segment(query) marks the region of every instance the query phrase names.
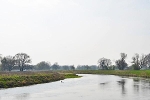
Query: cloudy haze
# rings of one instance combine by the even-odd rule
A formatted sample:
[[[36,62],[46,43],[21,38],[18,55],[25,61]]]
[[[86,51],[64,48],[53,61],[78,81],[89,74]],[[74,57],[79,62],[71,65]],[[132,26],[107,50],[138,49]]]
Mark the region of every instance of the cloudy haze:
[[[93,65],[97,64],[98,59],[102,57],[108,58],[114,61],[119,59],[121,52],[127,53],[128,57],[127,62],[131,62],[131,57],[136,53],[142,54],[146,54],[150,53],[150,0],[0,0],[0,53],[4,56],[10,55],[14,55],[21,52],[27,53],[32,59],[32,63],[35,64],[41,61],[48,61],[52,64],[56,62],[61,65],[67,64],[71,65],[86,64]]]

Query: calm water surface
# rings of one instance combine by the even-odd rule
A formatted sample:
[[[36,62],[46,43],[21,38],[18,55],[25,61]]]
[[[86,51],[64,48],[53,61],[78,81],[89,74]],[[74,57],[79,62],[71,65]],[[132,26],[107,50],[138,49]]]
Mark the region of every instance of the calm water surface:
[[[80,78],[70,79],[64,79],[62,84],[60,81],[50,83],[34,85],[25,87],[20,87],[8,89],[1,89],[0,92],[0,100],[150,100],[150,81],[147,79],[143,79],[137,80],[133,78],[123,78],[118,76],[108,75],[93,75],[79,74],[84,77]]]

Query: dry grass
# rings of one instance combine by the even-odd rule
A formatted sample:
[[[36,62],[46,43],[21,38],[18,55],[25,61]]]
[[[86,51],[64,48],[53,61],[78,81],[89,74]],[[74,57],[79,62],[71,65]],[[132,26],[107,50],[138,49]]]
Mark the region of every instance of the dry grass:
[[[75,78],[79,77],[78,75],[71,73],[67,73],[48,71],[38,71],[32,72],[34,71],[27,71],[29,72],[25,71],[27,72],[0,72],[0,88],[8,88],[15,87],[26,86],[35,84],[46,83],[55,81],[62,80],[66,78]]]

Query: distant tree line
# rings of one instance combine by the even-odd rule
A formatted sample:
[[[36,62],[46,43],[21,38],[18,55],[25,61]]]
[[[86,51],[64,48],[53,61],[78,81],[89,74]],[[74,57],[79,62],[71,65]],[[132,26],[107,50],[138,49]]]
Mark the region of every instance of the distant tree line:
[[[6,56],[4,57],[0,56],[0,67],[1,71],[17,71],[32,70],[75,70],[75,69],[74,65],[63,65],[61,66],[57,64],[59,63],[54,63],[52,66],[50,62],[42,61],[36,64],[37,65],[32,65],[31,63],[31,59],[29,55],[25,53],[18,53],[14,56]]]
[[[119,59],[115,61],[115,65],[112,65],[112,63],[110,59],[104,58],[100,58],[98,61],[98,65],[99,69],[105,70],[109,70],[109,69],[113,70],[117,69],[115,70],[130,70],[128,69],[133,70],[141,70],[139,69],[143,70],[146,69],[150,69],[150,54],[145,55],[141,55],[141,56],[137,53],[132,57],[131,66],[128,66],[128,65],[125,60],[126,60],[127,56],[128,55],[124,53],[120,53],[120,59]]]
[[[77,70],[98,70],[98,66],[96,65],[78,65],[76,69]]]
[[[132,58],[132,62],[131,60],[132,65],[130,67],[126,62],[127,54],[123,53],[120,53],[120,59],[116,60],[114,65],[113,66],[111,60],[103,57],[98,60],[98,66],[96,65],[78,65],[75,69],[74,65],[59,65],[58,63],[54,63],[52,66],[50,62],[42,61],[36,64],[37,65],[32,65],[31,63],[31,59],[29,55],[25,53],[17,53],[16,55],[12,56],[6,56],[4,57],[0,56],[0,67],[1,71],[10,71],[14,70],[18,71],[31,70],[129,70],[129,69],[133,70],[150,69],[150,54],[144,55],[140,55],[136,53]]]
[[[75,69],[74,65],[65,65],[61,66],[57,64],[59,63],[55,63],[52,65],[51,66],[50,62],[41,61],[41,62],[34,66],[34,69],[37,70],[75,70]]]

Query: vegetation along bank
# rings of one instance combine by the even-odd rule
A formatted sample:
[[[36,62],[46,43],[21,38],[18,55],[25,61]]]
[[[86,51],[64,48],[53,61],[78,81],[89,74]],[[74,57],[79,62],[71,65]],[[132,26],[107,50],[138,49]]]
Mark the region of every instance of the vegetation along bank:
[[[80,74],[96,74],[107,75],[111,75],[126,76],[137,77],[141,77],[150,78],[150,70],[77,70],[72,72],[75,72],[73,73]]]
[[[66,74],[62,73],[53,72],[47,71],[43,71],[45,72],[10,72],[12,73],[8,72],[10,73],[6,72],[1,72],[0,75],[0,88],[7,88],[18,87],[31,85],[35,84],[46,83],[56,81],[62,80],[66,78],[75,78],[79,77],[78,75],[71,73],[64,73]]]
[[[75,70],[73,71],[40,71],[35,72],[31,71],[25,72],[0,72],[0,88],[7,88],[18,87],[31,85],[35,84],[46,83],[56,81],[62,80],[66,78],[76,78],[81,77],[75,74],[92,74],[109,75],[113,75],[126,76],[137,77],[141,77],[150,78],[150,70]]]

